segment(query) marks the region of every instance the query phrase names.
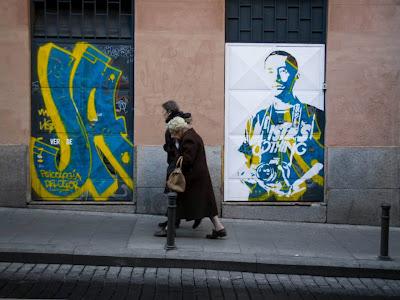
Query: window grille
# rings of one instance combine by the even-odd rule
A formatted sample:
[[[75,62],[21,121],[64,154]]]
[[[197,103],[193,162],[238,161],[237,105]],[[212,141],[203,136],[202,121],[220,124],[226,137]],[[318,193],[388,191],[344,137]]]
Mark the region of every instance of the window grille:
[[[325,43],[326,39],[326,22],[327,0],[226,0],[226,42],[276,43]]]
[[[95,39],[115,39],[120,40],[129,39],[133,39],[134,9],[133,0],[31,0],[31,7],[32,33],[34,38],[64,38]]]

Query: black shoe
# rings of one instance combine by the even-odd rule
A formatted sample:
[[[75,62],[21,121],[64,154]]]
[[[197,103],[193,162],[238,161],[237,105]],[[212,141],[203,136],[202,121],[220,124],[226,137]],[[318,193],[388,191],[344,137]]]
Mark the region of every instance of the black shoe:
[[[158,227],[163,228],[165,228],[167,225],[168,221],[164,221],[166,222],[162,222],[158,223]]]
[[[202,219],[195,219],[194,224],[193,222],[192,228],[195,229],[201,224]]]
[[[227,235],[225,228],[218,231],[214,230],[213,230],[211,234],[206,235],[206,238],[211,239],[215,239],[219,238],[224,237]]]
[[[167,229],[166,231],[165,227],[161,229],[160,230],[155,232],[154,235],[154,236],[159,237],[167,237]]]

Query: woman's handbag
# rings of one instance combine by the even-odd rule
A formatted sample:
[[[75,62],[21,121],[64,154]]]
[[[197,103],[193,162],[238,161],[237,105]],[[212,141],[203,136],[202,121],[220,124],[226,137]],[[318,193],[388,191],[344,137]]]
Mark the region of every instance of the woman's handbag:
[[[177,160],[175,168],[171,173],[168,178],[167,183],[167,187],[172,191],[181,193],[185,191],[186,185],[186,181],[184,176],[182,172],[182,166],[183,158],[181,155]]]

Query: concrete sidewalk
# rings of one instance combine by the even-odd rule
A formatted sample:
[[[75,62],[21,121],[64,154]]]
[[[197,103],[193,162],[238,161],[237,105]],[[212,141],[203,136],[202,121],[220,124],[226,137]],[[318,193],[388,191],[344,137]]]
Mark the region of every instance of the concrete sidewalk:
[[[272,273],[305,274],[328,276],[350,276],[400,278],[400,228],[390,228],[390,251],[391,261],[381,261],[376,258],[379,251],[380,227],[256,221],[223,219],[228,233],[228,238],[217,240],[208,240],[204,236],[211,231],[211,222],[206,218],[196,231],[191,228],[192,223],[183,222],[177,232],[176,242],[177,250],[164,251],[166,238],[153,237],[158,222],[166,220],[161,216],[137,215],[112,213],[76,212],[61,210],[23,209],[0,208],[0,261],[13,261],[37,263],[41,262],[52,263],[109,265],[196,268]]]

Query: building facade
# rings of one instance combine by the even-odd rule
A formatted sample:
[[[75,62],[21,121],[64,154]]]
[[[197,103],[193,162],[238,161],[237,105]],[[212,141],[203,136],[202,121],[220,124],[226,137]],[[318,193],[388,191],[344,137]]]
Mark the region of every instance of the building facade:
[[[399,83],[400,69],[398,31],[400,27],[400,2],[393,0],[203,0],[164,1],[156,0],[8,0],[1,4],[0,43],[3,60],[1,65],[0,150],[0,206],[112,211],[136,213],[164,214],[166,207],[165,187],[166,155],[163,149],[165,125],[160,104],[174,98],[183,110],[192,113],[194,126],[205,142],[208,162],[220,213],[223,217],[269,220],[379,225],[380,204],[391,203],[391,222],[398,226],[400,222],[400,92]]]

